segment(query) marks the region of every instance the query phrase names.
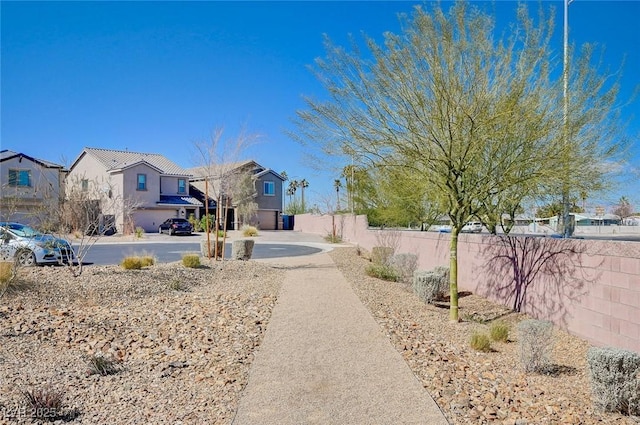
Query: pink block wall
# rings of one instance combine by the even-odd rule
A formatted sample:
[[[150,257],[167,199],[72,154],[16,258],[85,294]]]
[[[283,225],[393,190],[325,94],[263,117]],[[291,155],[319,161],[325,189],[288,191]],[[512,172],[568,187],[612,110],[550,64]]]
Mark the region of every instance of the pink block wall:
[[[567,240],[544,238],[509,238],[517,243],[513,246],[505,246],[502,239],[487,235],[461,234],[458,245],[458,291],[470,291],[510,307],[514,307],[514,261],[519,258],[517,269],[527,282],[525,298],[520,309],[538,319],[548,320],[597,346],[615,346],[640,353],[640,243],[585,240]],[[396,253],[415,253],[418,257],[418,269],[428,270],[438,265],[449,265],[450,234],[432,232],[376,230],[369,230],[366,216],[342,215],[338,216],[305,214],[295,216],[295,231],[324,235],[331,234],[333,225],[343,240],[368,250],[378,245],[397,246]],[[460,300],[461,311],[464,312],[464,298]]]

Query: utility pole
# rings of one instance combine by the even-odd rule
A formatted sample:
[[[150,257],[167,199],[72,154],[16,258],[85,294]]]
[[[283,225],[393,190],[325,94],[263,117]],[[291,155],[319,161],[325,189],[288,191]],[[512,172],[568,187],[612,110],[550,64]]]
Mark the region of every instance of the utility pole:
[[[564,31],[563,54],[563,145],[563,153],[565,161],[569,161],[569,140],[568,117],[569,104],[568,93],[568,18],[568,6],[574,0],[564,0]],[[570,199],[566,171],[570,168],[566,165],[564,176],[562,200],[563,208],[563,237],[568,238],[572,236],[572,230],[570,224],[571,219],[570,212]]]

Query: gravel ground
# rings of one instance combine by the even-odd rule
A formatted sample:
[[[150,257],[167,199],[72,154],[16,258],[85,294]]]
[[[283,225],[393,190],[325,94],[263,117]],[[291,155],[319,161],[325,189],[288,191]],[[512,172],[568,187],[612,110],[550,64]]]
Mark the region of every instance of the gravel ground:
[[[332,250],[331,256],[364,304],[388,335],[392,343],[403,356],[415,374],[453,424],[611,424],[639,424],[640,418],[595,411],[592,405],[586,358],[589,343],[560,330],[554,330],[553,373],[546,375],[526,374],[519,369],[515,325],[521,320],[527,318],[472,294],[464,294],[459,300],[461,323],[449,323],[447,304],[437,306],[424,304],[413,294],[409,285],[384,281],[366,276],[364,270],[369,263],[368,259],[358,256],[354,247]],[[485,321],[499,318],[509,324],[512,330],[507,343],[492,343],[493,352],[481,353],[471,349],[469,341],[473,331],[488,332],[489,324]]]
[[[240,394],[246,384],[254,352],[261,342],[285,272],[257,262],[228,261],[197,269],[188,269],[179,264],[158,265],[136,271],[126,271],[117,266],[88,266],[80,277],[74,279],[64,267],[40,267],[24,270],[21,286],[3,297],[0,306],[0,423],[33,423],[32,410],[24,401],[23,392],[42,390],[63,394],[63,409],[55,411],[42,409],[36,412],[60,422],[95,424],[199,423],[229,424],[235,412]],[[117,373],[106,376],[90,373],[88,358],[97,355],[116,361]]]
[[[58,423],[109,424],[185,423],[231,424],[254,354],[264,335],[285,271],[261,262],[229,261],[198,269],[186,269],[177,263],[153,266],[139,271],[126,271],[117,266],[88,266],[81,277],[73,278],[63,267],[40,267],[24,270],[19,287],[0,300],[0,423],[32,423],[31,411],[25,407],[23,392],[44,389],[63,395],[62,409],[55,412]],[[366,259],[357,255],[355,248],[338,248],[330,254],[353,288],[452,424],[639,424],[640,419],[594,411],[590,399],[585,357],[589,344],[560,330],[555,330],[554,374],[536,376],[519,371],[515,335],[506,343],[494,343],[491,353],[477,353],[468,346],[471,332],[489,329],[484,320],[499,317],[512,325],[525,318],[471,294],[460,299],[462,323],[449,324],[447,307],[422,304],[406,284],[383,281],[365,276]],[[117,373],[105,376],[90,373],[88,358],[99,354],[116,361]]]

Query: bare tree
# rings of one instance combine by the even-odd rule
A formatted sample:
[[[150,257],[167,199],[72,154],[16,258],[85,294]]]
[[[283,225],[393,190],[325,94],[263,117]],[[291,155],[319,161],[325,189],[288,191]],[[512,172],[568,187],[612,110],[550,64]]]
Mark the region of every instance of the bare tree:
[[[612,213],[620,217],[623,224],[625,219],[633,215],[633,206],[630,202],[626,196],[622,196],[619,200],[617,205],[614,206]]]
[[[84,258],[97,241],[106,234],[117,231],[116,224],[121,218],[125,228],[133,222],[133,214],[142,205],[139,199],[132,197],[125,197],[114,191],[113,186],[104,181],[90,181],[78,176],[67,180],[65,187],[65,198],[61,207],[58,211],[59,234],[62,238],[71,233],[76,237],[75,249],[76,261],[66,264],[74,276],[80,276],[83,271]]]
[[[221,127],[212,132],[209,141],[205,142],[194,143],[196,151],[195,160],[198,177],[202,178],[205,186],[205,213],[208,218],[209,197],[215,199],[216,203],[216,231],[221,223],[226,228],[228,206],[231,201],[231,194],[234,183],[233,179],[238,176],[239,160],[247,148],[258,140],[259,136],[247,134],[243,127],[238,136],[230,139],[224,138],[224,131]],[[215,240],[214,258],[218,258],[218,232],[215,231]],[[207,252],[211,253],[210,246],[210,234],[207,230]],[[206,229],[210,227],[207,222]],[[227,205],[224,209],[222,205]]]

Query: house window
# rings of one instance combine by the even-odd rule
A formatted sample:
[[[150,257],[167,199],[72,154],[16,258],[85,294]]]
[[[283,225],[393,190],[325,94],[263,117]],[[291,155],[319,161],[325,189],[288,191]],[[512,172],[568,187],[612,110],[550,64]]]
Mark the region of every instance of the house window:
[[[264,181],[264,195],[267,196],[275,196],[275,185],[273,181]]]
[[[178,193],[182,194],[186,193],[186,179],[178,179]]]
[[[9,169],[9,186],[14,186],[31,187],[31,170],[23,170]]]
[[[81,182],[81,188],[82,192],[87,192],[88,190],[88,180],[86,179],[82,179]]]
[[[146,191],[147,189],[147,178],[146,174],[138,174],[137,177],[137,190],[140,191]]]

